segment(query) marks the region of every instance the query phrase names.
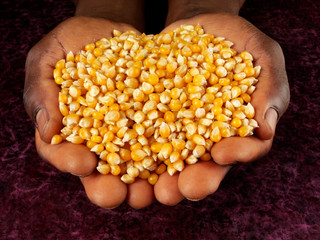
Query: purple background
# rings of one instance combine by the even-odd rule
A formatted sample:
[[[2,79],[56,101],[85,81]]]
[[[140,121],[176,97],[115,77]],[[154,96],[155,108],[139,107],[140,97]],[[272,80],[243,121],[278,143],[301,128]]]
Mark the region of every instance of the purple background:
[[[269,154],[261,160],[246,165],[236,166],[229,172],[216,193],[199,202],[184,201],[173,207],[164,206],[156,202],[147,208],[140,210],[133,210],[126,203],[113,210],[100,209],[89,202],[78,178],[58,171],[50,165],[42,161],[37,154],[34,144],[34,127],[24,110],[22,102],[25,57],[30,48],[61,21],[73,15],[74,8],[72,2],[60,0],[4,1],[0,2],[0,27],[1,31],[0,66],[0,218],[0,239],[171,239],[320,239],[320,173],[319,169],[320,157],[319,144],[320,128],[319,124],[320,80],[320,51],[319,44],[320,6],[319,1],[303,0],[305,1],[281,0],[247,1],[240,13],[264,32],[279,42],[284,51],[288,76],[291,89],[291,101],[288,110],[279,123],[273,147]]]

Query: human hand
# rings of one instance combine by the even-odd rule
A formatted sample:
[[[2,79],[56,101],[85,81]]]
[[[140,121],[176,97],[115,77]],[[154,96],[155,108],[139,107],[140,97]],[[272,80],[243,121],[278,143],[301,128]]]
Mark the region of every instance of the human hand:
[[[58,134],[62,126],[62,116],[59,110],[58,103],[58,96],[60,89],[53,79],[53,70],[57,61],[64,58],[69,51],[76,52],[83,48],[87,44],[98,40],[104,37],[111,37],[114,29],[121,31],[132,30],[139,32],[133,27],[127,24],[122,24],[113,22],[103,19],[84,17],[73,17],[63,22],[59,25],[31,49],[28,55],[26,63],[26,76],[24,94],[24,101],[26,110],[35,123],[36,127],[35,137],[37,150],[40,156],[61,171],[70,173],[80,177],[82,183],[90,200],[97,205],[104,208],[112,208],[119,205],[126,199],[129,205],[138,208],[149,205],[153,200],[153,188],[145,181],[140,180],[128,186],[120,180],[120,176],[107,175],[103,175],[95,171],[97,163],[97,156],[84,145],[78,145],[66,142],[56,145],[50,144],[51,139],[54,134]]]
[[[255,131],[253,136],[243,138],[239,137],[232,137],[224,139],[221,142],[214,144],[211,153],[214,161],[205,162],[201,161],[193,165],[187,165],[182,172],[171,177],[166,173],[162,174],[156,184],[154,189],[157,200],[168,205],[175,205],[184,198],[192,200],[200,200],[213,193],[218,189],[219,185],[233,164],[238,162],[245,163],[260,158],[269,152],[275,133],[277,122],[287,108],[290,96],[288,83],[286,74],[284,57],[280,45],[267,36],[247,21],[239,16],[223,13],[216,13],[214,14],[206,14],[200,15],[187,19],[175,21],[162,31],[166,32],[176,28],[183,24],[200,24],[206,33],[211,33],[215,36],[222,36],[236,44],[232,47],[239,52],[245,50],[249,52],[253,55],[256,65],[260,65],[262,68],[251,103],[254,107],[256,112],[255,118],[259,126]]]

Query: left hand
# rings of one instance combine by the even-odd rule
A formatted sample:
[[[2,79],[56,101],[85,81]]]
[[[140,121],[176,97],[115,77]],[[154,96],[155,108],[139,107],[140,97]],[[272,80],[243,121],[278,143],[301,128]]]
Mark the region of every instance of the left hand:
[[[224,37],[234,43],[233,48],[239,52],[246,50],[252,54],[255,61],[255,65],[260,65],[262,68],[251,103],[254,107],[256,112],[255,119],[258,123],[259,127],[255,131],[253,136],[243,138],[239,137],[234,137],[226,138],[214,145],[211,152],[213,161],[206,162],[200,161],[193,165],[188,165],[180,174],[176,174],[172,177],[167,173],[162,174],[156,184],[154,189],[157,200],[164,204],[171,205],[175,205],[184,198],[192,200],[200,200],[213,193],[217,190],[222,180],[230,169],[232,164],[239,162],[244,163],[258,159],[267,154],[271,148],[276,128],[277,122],[287,108],[290,98],[289,87],[285,69],[285,63],[283,54],[281,48],[277,42],[273,40],[247,21],[239,16],[228,14],[215,13],[199,15],[192,18],[176,21],[163,30],[163,33],[176,28],[183,24],[190,24],[194,25],[199,24],[204,28],[205,32]]]

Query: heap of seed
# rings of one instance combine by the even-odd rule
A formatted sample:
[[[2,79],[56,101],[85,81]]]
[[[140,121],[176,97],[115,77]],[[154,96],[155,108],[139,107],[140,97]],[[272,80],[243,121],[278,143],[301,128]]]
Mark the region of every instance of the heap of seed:
[[[63,117],[63,127],[60,134],[53,137],[52,143],[57,144],[64,140],[77,144],[84,144],[99,156],[97,170],[103,174],[120,175],[122,180],[128,184],[133,183],[137,177],[148,180],[150,184],[155,184],[160,174],[167,170],[170,175],[183,170],[185,164],[194,164],[200,159],[207,162],[211,159],[210,150],[215,142],[219,142],[223,138],[237,135],[243,137],[253,134],[253,130],[258,126],[254,119],[255,111],[250,102],[261,67],[253,65],[253,56],[246,51],[238,53],[231,47],[233,43],[221,37],[215,37],[211,34],[206,34],[200,25],[183,25],[176,30],[154,35],[137,35],[132,30],[122,33],[115,30],[113,38],[104,38],[94,43],[86,45],[84,50],[75,55],[70,51],[65,58],[57,62],[54,71],[54,81],[62,87],[59,96],[59,107]]]

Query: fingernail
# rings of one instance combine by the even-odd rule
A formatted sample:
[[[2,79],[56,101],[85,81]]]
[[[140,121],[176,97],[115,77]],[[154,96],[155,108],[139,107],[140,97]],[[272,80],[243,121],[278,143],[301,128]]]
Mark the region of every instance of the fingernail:
[[[266,113],[265,116],[265,118],[266,120],[273,132],[274,133],[275,131],[278,119],[278,112],[273,108],[269,108]]]
[[[42,108],[37,112],[35,120],[36,127],[38,130],[40,134],[41,136],[45,130],[46,126],[47,126],[48,118],[48,114],[46,109],[44,108]]]

